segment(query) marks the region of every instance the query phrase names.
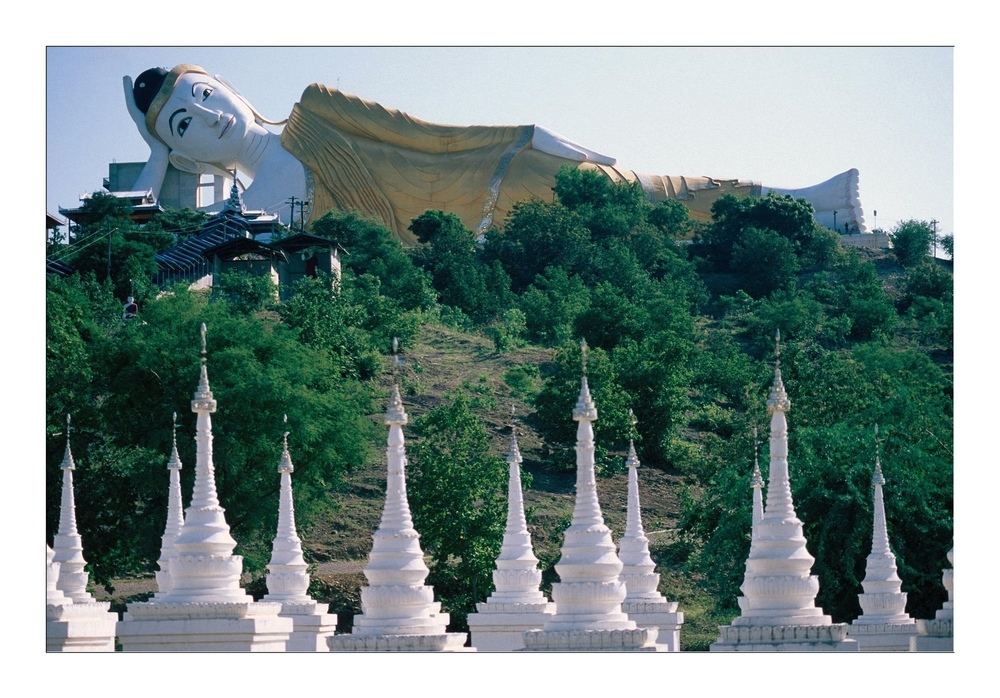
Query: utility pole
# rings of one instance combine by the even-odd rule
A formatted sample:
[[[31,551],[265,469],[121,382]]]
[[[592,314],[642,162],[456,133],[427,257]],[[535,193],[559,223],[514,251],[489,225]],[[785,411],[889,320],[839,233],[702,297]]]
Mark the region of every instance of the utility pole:
[[[837,212],[835,209],[833,212],[833,229],[836,233],[837,231],[837,221],[836,223],[837,217]]]
[[[287,201],[290,205],[290,209],[291,211],[289,221],[289,226],[290,230],[293,226],[295,204],[298,199],[294,196],[290,196]]]
[[[933,258],[936,258],[937,240],[937,234],[936,230],[938,222],[935,218],[930,221],[932,227],[933,233]]]
[[[310,201],[302,201],[299,203],[300,215],[300,232],[304,232],[304,208],[310,205]]]
[[[293,228],[295,208],[298,204],[300,211],[300,232],[304,232],[304,207],[310,204],[310,202],[305,200],[299,199],[294,196],[290,196],[287,202],[290,203],[291,213],[289,223],[289,228]]]

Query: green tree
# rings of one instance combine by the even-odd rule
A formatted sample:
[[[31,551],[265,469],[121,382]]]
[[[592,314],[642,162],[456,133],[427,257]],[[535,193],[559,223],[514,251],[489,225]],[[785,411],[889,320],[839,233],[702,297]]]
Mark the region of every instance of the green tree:
[[[277,299],[277,287],[270,276],[248,273],[241,270],[214,274],[212,289],[213,296],[217,298],[224,298],[233,310],[242,314],[249,314],[266,308]]]
[[[405,310],[432,308],[436,302],[436,296],[429,277],[424,271],[416,267],[410,257],[387,229],[354,213],[329,212],[312,224],[312,231],[315,235],[333,240],[347,250],[341,261],[344,268],[349,269],[359,276],[367,274],[377,278],[383,295],[393,299]]]
[[[458,393],[447,403],[428,412],[416,421],[413,430],[417,438],[409,450],[408,494],[416,528],[420,531],[422,547],[432,560],[428,582],[434,586],[451,616],[453,629],[466,629],[466,615],[473,611],[475,602],[485,600],[492,588],[491,573],[501,545],[505,522],[507,471],[504,461],[491,453],[490,438],[476,409],[476,403],[463,393]]]
[[[546,268],[551,266],[574,270],[587,261],[590,254],[590,233],[580,216],[560,204],[532,200],[516,203],[506,220],[502,231],[493,230],[487,234],[483,252],[485,262],[499,261],[511,278],[511,287],[517,293],[523,292]]]
[[[894,254],[902,267],[911,267],[925,260],[929,256],[934,233],[933,228],[928,222],[914,219],[899,222],[889,234]]]
[[[371,412],[368,388],[338,376],[327,354],[298,343],[293,330],[271,320],[234,313],[225,301],[210,302],[203,296],[180,288],[146,303],[142,323],[110,323],[106,326],[80,325],[79,339],[89,356],[89,388],[75,391],[62,382],[81,379],[80,372],[61,371],[52,374],[61,382],[46,386],[51,400],[74,414],[73,448],[78,467],[75,474],[78,526],[86,543],[93,580],[101,584],[121,575],[146,573],[154,567],[166,511],[167,475],[162,466],[170,449],[170,412],[177,411],[180,424],[178,446],[183,463],[182,484],[189,493],[193,477],[194,449],[194,417],[188,407],[198,376],[198,326],[203,321],[208,324],[209,377],[220,409],[213,419],[216,478],[219,496],[248,571],[260,570],[267,559],[275,526],[279,480],[274,470],[280,454],[283,413],[288,415],[296,467],[296,512],[303,526],[329,506],[329,493],[346,470],[367,460],[369,442],[374,441],[373,424],[363,416]],[[49,414],[47,498],[58,501],[63,438],[53,435],[62,431],[63,412]],[[49,505],[47,533],[54,532],[59,508]],[[53,302],[50,314],[61,309]]]
[[[562,267],[550,267],[537,276],[520,298],[521,308],[524,313],[528,337],[532,340],[548,344],[560,344],[574,337],[574,324],[578,316],[585,311],[589,304],[590,297],[585,285],[578,277],[571,275]]]
[[[793,242],[770,230],[753,227],[746,227],[740,231],[731,252],[730,268],[739,274],[741,287],[754,297],[764,296],[776,290],[786,288],[793,284],[799,267]]]
[[[941,239],[942,249],[948,254],[949,258],[953,259],[954,255],[954,238],[953,234],[943,235]]]
[[[418,265],[430,273],[432,282],[442,304],[457,307],[478,323],[488,322],[503,312],[512,302],[509,278],[497,261],[492,265],[480,264],[477,259],[477,246],[473,235],[454,214],[430,210],[412,220],[409,228],[426,247],[415,251],[414,258]]]
[[[824,267],[832,263],[837,241],[836,234],[821,228],[814,221],[812,207],[806,200],[772,194],[763,197],[752,197],[740,198],[730,195],[721,196],[712,206],[713,221],[697,238],[693,247],[694,253],[707,259],[716,270],[724,271],[730,267],[733,253],[743,231],[747,228],[767,229],[792,243],[795,253],[801,265]]]

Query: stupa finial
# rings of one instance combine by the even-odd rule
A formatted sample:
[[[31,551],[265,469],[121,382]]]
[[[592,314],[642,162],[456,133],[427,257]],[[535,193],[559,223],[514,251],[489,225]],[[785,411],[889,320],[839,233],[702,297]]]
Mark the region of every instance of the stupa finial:
[[[200,338],[201,342],[200,357],[200,375],[198,387],[197,387],[192,404],[193,411],[197,411],[200,409],[206,409],[211,412],[215,412],[216,404],[210,388],[207,371],[207,326],[203,321],[200,326]]]
[[[775,338],[775,360],[774,377],[771,391],[767,403],[768,414],[772,414],[777,411],[787,412],[790,408],[790,401],[787,396],[783,382],[780,364],[780,329],[776,329]]]
[[[577,403],[573,411],[573,418],[578,421],[582,419],[584,420],[593,421],[597,419],[597,411],[589,390],[587,371],[588,353],[588,346],[584,337],[582,338],[580,346],[581,350],[581,363],[582,367],[581,388]]]
[[[881,467],[880,461],[879,444],[878,440],[879,436],[879,430],[877,422],[874,426],[875,458],[875,466],[872,479],[872,485],[885,485],[885,479]]]
[[[630,468],[638,467],[639,461],[635,450],[634,441],[637,431],[637,425],[638,421],[632,409],[630,407],[628,411],[630,428],[629,431],[629,449],[626,462],[626,466]]]
[[[399,371],[401,363],[401,357],[399,351],[399,344],[398,337],[393,337],[392,346],[392,361],[393,383],[385,417],[385,424],[397,424],[402,425],[407,423],[408,419],[403,406],[399,386]]]
[[[62,470],[75,470],[75,462],[71,451],[70,440],[70,434],[72,429],[71,420],[71,415],[67,412],[66,419],[66,443],[63,460],[60,466]]]
[[[285,429],[283,433],[283,449],[281,459],[277,469],[279,473],[287,472],[290,473],[294,471],[294,467],[292,462],[288,445],[288,437],[290,432],[287,429],[287,422],[288,424],[287,414],[283,414],[283,422]]]
[[[171,454],[166,467],[170,470],[179,470],[183,468],[179,457],[177,446],[177,430],[178,426],[177,419],[177,414],[175,410],[172,414],[172,445]]]
[[[517,425],[515,415],[515,405],[511,402],[510,409],[510,424],[511,432],[507,457],[508,463],[521,463],[523,460],[519,448],[517,437]]]
[[[754,467],[751,482],[752,487],[763,487],[764,484],[761,472],[759,466],[759,439],[757,426],[754,424],[753,432]]]

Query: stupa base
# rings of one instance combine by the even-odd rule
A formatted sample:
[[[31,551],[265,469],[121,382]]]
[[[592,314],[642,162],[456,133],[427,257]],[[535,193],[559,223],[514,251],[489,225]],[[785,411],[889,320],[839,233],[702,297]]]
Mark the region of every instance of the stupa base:
[[[46,652],[113,652],[115,647],[116,628],[118,624],[118,615],[109,610],[110,604],[106,602],[94,602],[63,605],[46,605]]]
[[[330,652],[475,652],[476,648],[464,646],[467,638],[467,633],[442,633],[427,635],[368,635],[348,634],[329,636],[328,644]]]
[[[861,652],[905,652],[910,651],[910,642],[917,632],[917,627],[915,621],[910,623],[868,623],[864,624],[854,623],[850,624],[848,630],[848,637],[857,641]]]
[[[917,620],[917,634],[910,639],[910,651],[919,652],[953,652],[953,618],[937,619]]]
[[[499,604],[494,608],[488,603],[477,604],[478,612],[470,614],[467,618],[471,636],[471,645],[481,652],[506,652],[524,649],[524,637],[525,631],[542,629],[556,611],[553,603],[525,604],[526,609],[533,609],[517,612],[518,604]]]
[[[322,608],[316,601],[306,603],[288,602],[281,602],[281,608],[280,617],[289,618],[293,621],[293,629],[286,646],[286,651],[293,652],[329,652],[328,638],[333,636],[336,629],[337,615],[324,612]]]
[[[118,627],[118,632],[123,651],[130,652],[184,651],[189,652],[284,652],[294,627],[292,619],[278,616],[281,606],[277,602],[241,602],[160,603],[149,602],[130,605]]]
[[[652,602],[638,601],[624,601],[621,608],[637,626],[643,628],[654,627],[658,629],[656,643],[669,652],[680,652],[680,631],[684,621],[684,614],[676,610],[678,606],[678,602],[671,602],[665,600]]]
[[[557,631],[536,630],[524,632],[525,648],[520,651],[555,652],[575,651],[590,652],[630,652],[634,651],[653,652],[662,652],[667,650],[662,646],[655,644],[658,632],[656,628],[635,628],[618,630],[579,630]]]
[[[710,645],[710,652],[833,652],[842,651],[857,652],[860,648],[855,640],[847,638],[848,624],[840,623],[825,625],[732,625],[719,627],[720,633],[719,639]]]

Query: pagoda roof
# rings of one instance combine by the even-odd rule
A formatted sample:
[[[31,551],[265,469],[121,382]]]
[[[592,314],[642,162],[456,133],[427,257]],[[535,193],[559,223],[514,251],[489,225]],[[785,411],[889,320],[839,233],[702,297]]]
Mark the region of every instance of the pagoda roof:
[[[280,249],[288,252],[295,252],[312,247],[334,247],[346,252],[336,241],[307,233],[299,233],[270,243],[272,247]]]
[[[252,253],[261,255],[265,257],[288,262],[285,252],[267,244],[248,238],[234,238],[204,249],[202,255],[209,258],[217,256],[228,260],[242,254]]]

